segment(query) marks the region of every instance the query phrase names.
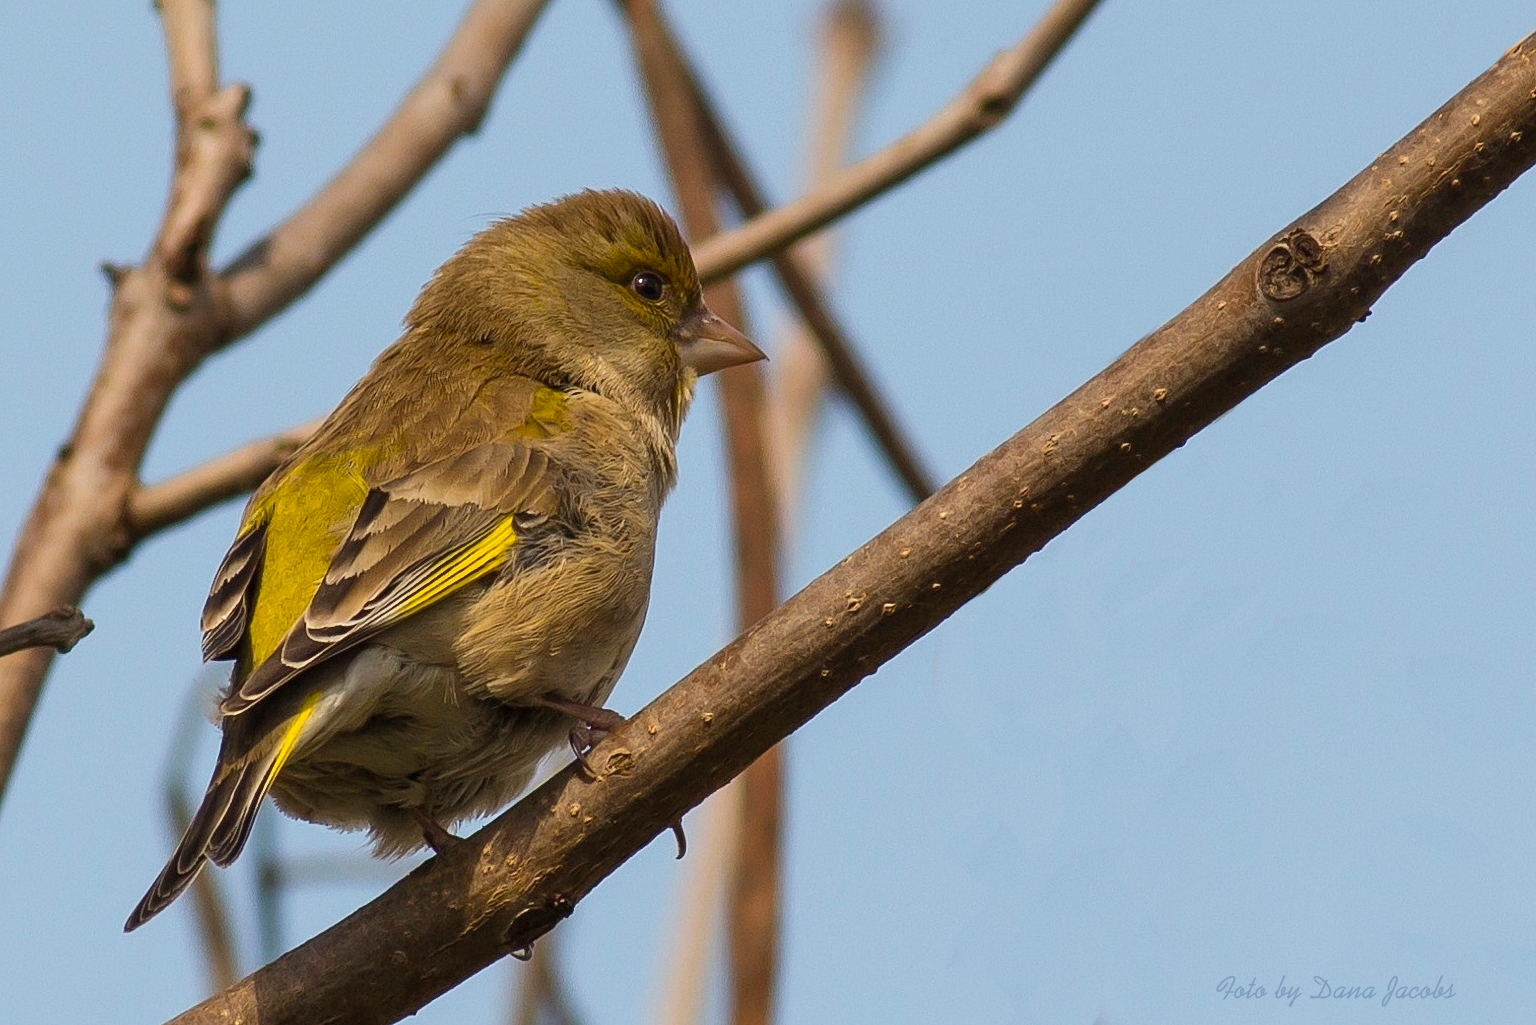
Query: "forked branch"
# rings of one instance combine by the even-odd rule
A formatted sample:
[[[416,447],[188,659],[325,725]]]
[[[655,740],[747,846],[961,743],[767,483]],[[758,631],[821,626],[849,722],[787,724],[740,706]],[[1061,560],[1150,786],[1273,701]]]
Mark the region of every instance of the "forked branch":
[[[950,103],[902,139],[848,168],[832,180],[797,199],[699,245],[694,252],[701,276],[707,280],[725,277],[815,231],[901,183],[973,139],[991,130],[1010,114],[1022,96],[1097,6],[1098,0],[1058,0],[1016,46],[997,55]]]
[[[456,139],[478,126],[499,80],[548,0],[475,0],[439,59],[377,135],[311,202],[248,251],[222,276],[208,267],[209,242],[233,191],[249,173],[254,135],[242,120],[250,92],[239,84],[220,87],[212,0],[161,0],[177,128],[175,168],[165,215],[141,267],[107,269],[114,289],[104,354],[73,430],[43,485],[14,548],[0,600],[0,622],[27,619],[59,604],[78,604],[91,585],[146,535],[252,484],[258,458],[236,468],[228,460],[143,494],[136,475],[170,397],[207,355],[245,335],[309,288],[413,187]],[[0,664],[0,795],[7,784],[51,660],[47,650],[34,648]],[[221,483],[215,470],[230,471]]]
[[[206,268],[212,230],[237,185],[248,174],[254,138],[242,119],[249,92],[240,84],[217,89],[210,0],[173,0],[162,5],[162,20],[171,56],[171,88],[178,117],[174,170],[165,215],[142,266],[116,271],[104,355],[69,439],[60,451],[16,543],[0,601],[0,621],[25,619],[57,605],[78,604],[88,587],[125,555],[132,542],[123,525],[123,512],[136,485],[137,469],[171,394],[199,363],[208,325],[218,317],[221,303],[217,282]],[[0,663],[0,793],[4,790],[52,657],[48,651],[35,648]]]
[[[815,284],[802,256],[788,248],[771,254],[772,265],[781,284],[825,356],[833,376],[860,415],[867,428],[915,503],[932,494],[935,486],[884,397],[880,395],[856,350]],[[679,82],[717,174],[745,217],[764,214],[769,205],[736,145],[727,132],[699,78],[677,40],[658,12],[647,17],[637,38],[637,46]]]

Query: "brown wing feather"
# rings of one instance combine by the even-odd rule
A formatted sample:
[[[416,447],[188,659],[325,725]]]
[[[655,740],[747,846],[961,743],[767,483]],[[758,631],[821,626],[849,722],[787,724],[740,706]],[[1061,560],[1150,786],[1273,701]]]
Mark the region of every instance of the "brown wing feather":
[[[201,619],[203,656],[206,661],[234,659],[240,641],[246,631],[255,584],[263,557],[266,537],[266,524],[259,524],[236,540],[221,563],[203,610]]]
[[[239,715],[297,673],[372,636],[399,620],[399,610],[416,594],[421,582],[487,537],[510,518],[522,523],[547,517],[559,504],[559,474],[542,451],[531,449],[523,439],[502,439],[452,454],[371,490],[300,622],[289,633],[274,656],[253,670],[227,697],[220,708],[225,715]],[[485,574],[499,570],[506,560],[483,569]]]

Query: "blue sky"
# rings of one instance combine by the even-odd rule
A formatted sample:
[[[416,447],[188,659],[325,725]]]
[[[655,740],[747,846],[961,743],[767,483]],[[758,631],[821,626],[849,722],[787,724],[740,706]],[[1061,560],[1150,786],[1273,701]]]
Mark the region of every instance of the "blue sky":
[[[1506,1021],[1533,1004],[1536,832],[1533,466],[1536,182],[1523,179],[1415,266],[1361,325],[1202,433],[806,727],[791,742],[783,1021],[998,1022]],[[1417,0],[1297,0],[1289,6],[1108,0],[1007,125],[848,222],[835,294],[877,375],[936,471],[949,478],[1176,312],[1266,237],[1331,192],[1530,31],[1529,6],[1502,0],[1467,7]],[[145,1022],[166,1018],[206,993],[187,907],[126,938],[119,926],[167,852],[159,786],[173,730],[198,670],[197,610],[237,518],[231,505],[148,543],[84,602],[98,630],[56,666],[0,817],[0,991],[17,1021]],[[0,347],[0,537],[12,537],[87,382],[102,340],[106,292],[97,263],[139,259],[159,219],[171,146],[162,41],[150,6],[85,0],[67,16],[38,3],[0,8]],[[308,298],[197,374],[173,404],[144,468],[150,480],[329,409],[386,343],[430,270],[491,218],[580,187],[629,186],[669,201],[617,18],[602,2],[555,0],[482,126]],[[220,5],[225,76],[252,83],[262,147],[215,243],[227,257],[299,203],[368,136],[451,31],[458,4],[332,2]],[[707,388],[684,433],[681,484],[665,515],[650,623],[612,705],[632,712],[731,636],[718,411]],[[799,179],[814,3],[688,3],[671,10],[775,196],[791,196]],[[634,1020],[650,1008],[677,899],[670,841],[663,837],[602,885],[560,929],[576,1001],[592,1023]],[[890,46],[858,145],[869,152],[927,116],[1034,19],[1043,4],[889,2]],[[805,582],[901,513],[905,503],[845,410],[831,409],[813,455],[790,577]],[[288,943],[309,936],[378,892],[388,872],[293,891],[284,902]],[[512,970],[498,966],[422,1012],[422,1023],[501,1021]],[[1320,984],[1383,987],[1390,978],[1454,984],[1454,998],[1418,1003],[1312,1000]],[[360,839],[268,816],[284,853],[362,857]],[[223,876],[242,914],[245,967],[258,959],[248,863]],[[783,322],[772,289],[750,276],[752,331],[770,344]],[[1224,998],[1225,977],[1303,986],[1298,1001]],[[193,774],[202,778],[213,752],[208,729]]]

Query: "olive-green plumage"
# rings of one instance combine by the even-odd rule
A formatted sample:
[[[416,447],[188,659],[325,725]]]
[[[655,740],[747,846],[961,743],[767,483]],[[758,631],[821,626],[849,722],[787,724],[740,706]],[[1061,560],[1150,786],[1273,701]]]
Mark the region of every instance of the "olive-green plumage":
[[[219,714],[224,739],[206,797],[166,867],[127,922],[134,929],[175,899],[208,859],[225,866],[238,856],[266,793],[291,815],[347,829],[368,828],[382,856],[421,846],[425,828],[493,811],[515,797],[574,721],[548,702],[600,707],[631,654],[647,607],[658,513],[675,476],[674,445],[698,375],[761,357],[759,350],[705,309],[690,255],[671,219],[650,201],[626,192],[585,192],[498,222],[475,237],[437,271],[407,315],[406,329],[323,424],[255,493],[214,583],[203,614],[204,657],[236,662]]]

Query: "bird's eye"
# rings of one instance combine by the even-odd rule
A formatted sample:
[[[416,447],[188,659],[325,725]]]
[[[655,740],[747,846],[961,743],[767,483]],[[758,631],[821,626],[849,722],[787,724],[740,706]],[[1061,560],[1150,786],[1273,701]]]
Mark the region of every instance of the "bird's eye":
[[[657,273],[650,271],[640,271],[634,275],[630,282],[630,288],[638,296],[648,302],[659,302],[664,296],[666,288],[664,279]]]

